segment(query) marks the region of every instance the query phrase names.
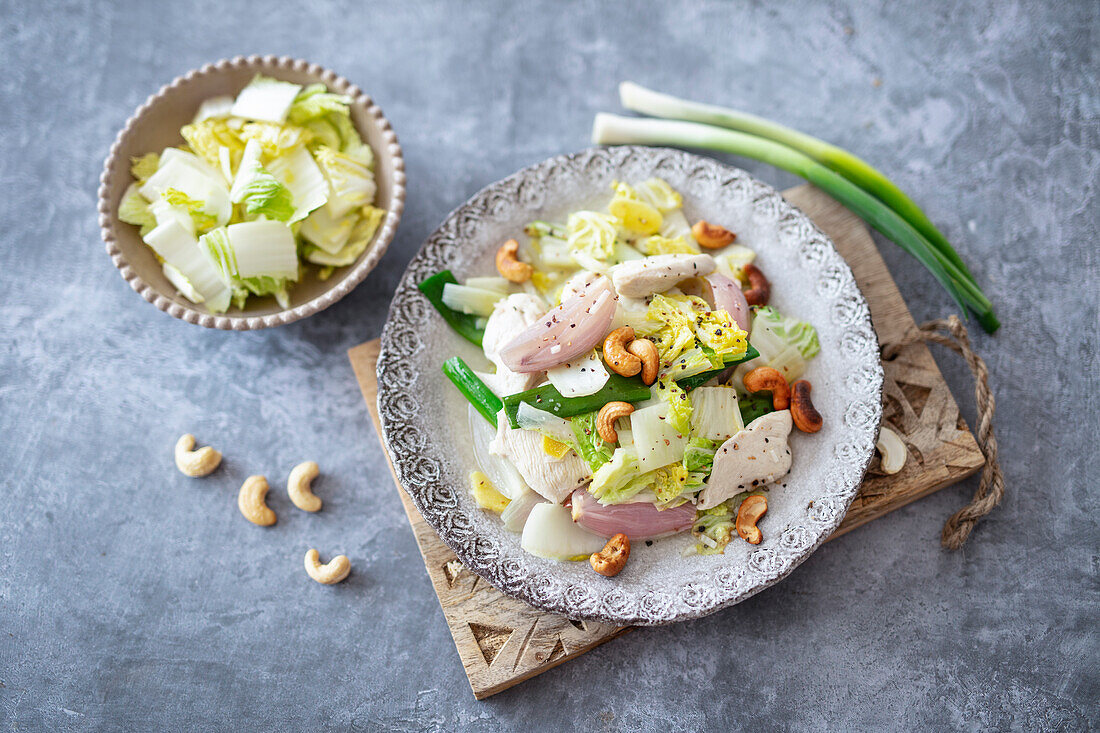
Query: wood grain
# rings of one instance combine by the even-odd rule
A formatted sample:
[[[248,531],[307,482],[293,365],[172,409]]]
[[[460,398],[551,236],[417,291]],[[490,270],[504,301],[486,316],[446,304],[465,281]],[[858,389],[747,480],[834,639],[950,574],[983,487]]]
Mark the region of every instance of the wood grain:
[[[475,697],[481,700],[577,656],[631,629],[604,624],[574,621],[538,610],[504,594],[464,567],[418,513],[405,491],[398,491]],[[894,427],[910,449],[909,461],[900,473],[888,477],[879,470],[876,457],[846,518],[831,540],[869,521],[975,473],[984,461],[928,348],[920,343],[906,348],[896,359],[883,363],[886,378],[884,419]],[[897,339],[915,324],[865,225],[856,217],[814,186],[804,185],[785,191],[784,196],[807,213],[832,239],[848,262],[870,305],[873,322],[882,344]],[[379,435],[376,371],[379,342],[374,340],[350,349],[348,353],[365,401]]]

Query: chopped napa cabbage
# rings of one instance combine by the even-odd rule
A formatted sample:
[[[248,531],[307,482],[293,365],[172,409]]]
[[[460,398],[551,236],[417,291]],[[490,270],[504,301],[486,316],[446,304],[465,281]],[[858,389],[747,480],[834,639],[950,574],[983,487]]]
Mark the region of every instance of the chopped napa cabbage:
[[[714,456],[720,443],[694,434],[688,441],[684,452],[683,463],[685,468],[690,472],[709,474],[712,469]]]
[[[634,187],[637,198],[655,208],[662,214],[681,208],[682,204],[682,196],[676,191],[663,179],[654,177],[642,182]]]
[[[511,283],[502,277],[496,276],[488,276],[486,277],[474,277],[468,278],[464,284],[470,287],[486,290],[495,290],[507,295],[511,289]]]
[[[574,416],[570,422],[570,426],[572,431],[577,452],[586,462],[593,473],[612,458],[615,445],[605,442],[596,429],[596,419],[599,413],[594,411],[582,415]],[[619,433],[621,439],[626,431],[622,429]]]
[[[306,122],[303,126],[310,134],[310,146],[316,146],[323,145],[335,149],[340,149],[343,143],[339,130],[336,125],[331,122],[326,118],[319,118]]]
[[[521,402],[517,414],[517,421],[519,428],[538,432],[543,435],[571,447],[574,439],[573,432],[569,421],[545,410],[540,410],[525,402]]]
[[[639,461],[636,453],[630,449],[620,447],[615,449],[610,459],[595,470],[588,491],[595,497],[605,503],[620,503],[649,485],[642,483],[632,484],[639,474]]]
[[[568,235],[567,240],[575,260],[579,254],[585,259],[607,262],[613,257],[615,250],[615,242],[617,234],[615,219],[610,215],[589,211],[580,211],[570,215],[567,224]]]
[[[226,182],[218,167],[210,164],[194,153],[182,148],[167,148],[161,152],[157,168],[158,172],[170,165],[183,164],[189,166],[199,173],[203,174],[219,185],[224,185]]]
[[[219,96],[207,99],[202,102],[193,120],[192,124],[199,123],[209,119],[220,119],[228,117],[232,114],[232,108],[234,104],[234,98],[229,96]]]
[[[141,195],[137,182],[129,185],[120,202],[118,212],[118,216],[121,221],[141,227],[140,234],[143,236],[158,224],[150,208],[150,203]]]
[[[251,122],[243,125],[239,133],[240,138],[245,141],[256,140],[262,147],[264,154],[274,157],[281,157],[302,148],[312,141],[312,133],[306,128],[290,125],[280,125],[264,122]]]
[[[532,248],[535,253],[536,264],[542,269],[566,269],[573,270],[576,266],[569,244],[566,240],[547,235],[537,239]]]
[[[162,266],[163,273],[167,280],[185,297],[194,303],[199,304],[203,303],[205,300],[204,296],[197,290],[186,276],[176,268],[166,262]]]
[[[657,499],[658,503],[669,507],[684,494],[689,478],[689,473],[682,463],[676,462],[653,472],[655,477],[650,487]]]
[[[374,162],[373,152],[369,146],[363,142],[358,132],[350,118],[350,114],[330,114],[327,118],[337,129],[342,140],[341,152],[349,156],[368,168],[373,170]]]
[[[150,210],[154,217],[158,226],[169,221],[177,221],[192,234],[196,234],[195,227],[195,223],[191,215],[185,208],[171,204],[164,198],[160,198],[150,204]]]
[[[651,256],[665,254],[698,254],[700,251],[697,245],[688,241],[684,236],[678,236],[674,238],[667,238],[658,234],[641,239],[637,243],[637,247],[644,255]]]
[[[260,276],[297,280],[298,274],[297,249],[294,236],[290,229],[279,221],[254,221],[229,225],[225,230],[237,264],[237,273],[242,279]]]
[[[649,336],[657,347],[662,366],[669,367],[683,352],[695,346],[694,324],[701,310],[705,311],[707,307],[705,301],[693,296],[674,295],[667,293],[653,296],[647,312],[648,320],[665,324]]]
[[[609,205],[609,211],[622,225],[627,231],[635,234],[650,235],[657,233],[661,226],[663,218],[660,212],[654,207],[640,199],[634,189],[625,183],[613,182],[612,187],[616,193]]]
[[[284,308],[289,307],[288,278],[284,277],[274,277],[258,276],[252,277],[240,278],[239,283],[247,292],[261,297],[270,295],[274,297],[279,305]]]
[[[551,384],[565,397],[577,397],[590,395],[599,391],[609,379],[609,375],[603,363],[594,350],[582,356],[547,370],[547,377]]]
[[[700,387],[692,391],[693,412],[691,416],[691,429],[693,435],[710,440],[723,441],[731,437],[744,427],[736,391],[733,387],[716,386],[714,387]]]
[[[696,346],[683,352],[666,368],[660,372],[662,378],[673,380],[679,380],[715,369],[722,368],[724,365],[721,359],[709,348]]]
[[[359,218],[358,212],[350,213],[339,217],[334,215],[330,206],[326,204],[312,212],[303,222],[299,232],[302,238],[332,255],[337,254],[348,242]]]
[[[651,471],[665,466],[677,461],[682,457],[689,432],[680,430],[671,424],[668,419],[669,406],[662,401],[635,411],[630,415],[631,430],[639,466],[644,471]]]
[[[736,514],[741,502],[748,494],[744,492],[710,509],[699,511],[692,530],[692,534],[701,541],[695,547],[696,552],[703,555],[724,554],[724,550],[734,536]]]
[[[191,198],[183,192],[173,188],[168,188],[163,195],[163,200],[171,206],[186,212],[192,221],[192,230],[197,233],[202,233],[219,225],[217,215],[206,212],[206,203]]]
[[[221,168],[220,148],[228,148],[231,161],[239,160],[245,145],[235,131],[230,128],[224,119],[208,119],[203,121],[190,124],[181,128],[180,133],[194,152],[207,163],[215,167]]]
[[[245,187],[242,193],[242,200],[249,215],[260,216],[284,222],[295,213],[290,190],[276,179],[272,174],[261,168],[257,172]]]
[[[743,245],[731,245],[720,254],[715,257],[718,272],[743,285],[747,285],[747,278],[744,274],[744,265],[754,262],[756,255],[753,250]]]
[[[329,92],[324,84],[317,83],[307,86],[298,93],[288,111],[287,118],[291,123],[300,125],[331,114],[340,114],[347,115],[349,111],[350,98],[348,96]]]
[[[679,433],[686,434],[690,432],[692,424],[693,400],[674,380],[666,378],[659,378],[651,388],[655,398],[662,401],[668,409],[665,415],[666,422]]]
[[[362,211],[349,237],[348,242],[338,253],[331,254],[315,246],[307,245],[304,249],[303,255],[306,260],[318,265],[337,267],[347,266],[356,261],[368,247],[379,227],[385,215],[385,210],[371,206],[365,206]]]
[[[231,291],[213,263],[200,246],[193,233],[177,220],[171,220],[157,226],[145,236],[144,241],[169,265],[176,269],[195,291],[202,296],[204,302],[212,312],[222,312],[227,309],[230,301]]]
[[[329,183],[332,193],[328,202],[332,215],[336,217],[341,217],[353,209],[372,203],[376,192],[376,187],[373,174],[368,168],[351,157],[325,146],[319,146],[313,152],[314,157]]]
[[[744,355],[748,347],[748,335],[740,329],[727,311],[723,310],[702,312],[695,323],[695,335],[702,344],[713,350],[720,360],[726,362],[731,361]]]
[[[258,74],[238,95],[231,109],[231,114],[236,117],[282,124],[286,119],[288,112],[302,88],[298,85],[263,76]]]
[[[232,203],[241,203],[243,199],[245,190],[252,180],[264,170],[261,161],[263,153],[262,145],[256,140],[248,140],[243,149],[238,165],[237,173],[231,185],[230,196]]]
[[[158,170],[160,157],[157,153],[150,153],[140,156],[131,158],[131,173],[133,177],[142,183],[152,176]]]
[[[752,325],[754,337],[762,330],[766,330],[773,334],[787,345],[794,346],[798,349],[804,359],[809,359],[813,357],[819,352],[820,348],[816,331],[809,323],[785,316],[774,308],[769,306],[756,307]]]
[[[203,166],[196,166],[187,159],[175,156],[162,155],[159,169],[140,187],[141,194],[152,202],[163,196],[175,205],[184,206],[194,216],[200,212],[212,218],[212,226],[219,226],[228,222],[232,212],[229,193],[219,172],[214,171],[214,177],[204,172],[205,163],[193,156]]]
[[[294,212],[289,221],[292,223],[308,216],[310,212],[326,203],[330,194],[330,185],[311,155],[306,148],[297,148],[292,153],[276,158],[269,163],[268,170],[290,190],[295,208]]]
[[[483,290],[447,282],[443,288],[442,301],[449,308],[458,312],[486,317],[492,315],[496,303],[506,296],[499,291],[491,290]]]
[[[673,239],[682,238],[691,245],[695,244],[694,236],[689,223],[681,210],[675,210],[666,214],[662,225],[658,234],[663,237],[669,239]]]

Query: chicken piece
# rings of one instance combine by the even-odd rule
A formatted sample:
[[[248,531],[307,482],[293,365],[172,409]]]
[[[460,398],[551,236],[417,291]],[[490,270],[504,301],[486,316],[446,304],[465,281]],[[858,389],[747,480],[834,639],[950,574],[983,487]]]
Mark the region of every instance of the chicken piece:
[[[714,258],[705,254],[668,254],[627,261],[612,268],[611,275],[616,292],[621,296],[636,298],[667,291],[683,280],[692,277],[703,277],[713,272],[717,266]]]
[[[530,487],[549,501],[559,504],[576,489],[588,483],[592,477],[589,467],[573,450],[569,450],[561,459],[555,459],[544,451],[542,435],[534,431],[521,429],[511,429],[503,409],[498,416],[498,434],[490,445],[490,451],[509,459]]]
[[[759,417],[720,446],[716,452],[711,475],[706,486],[700,493],[697,508],[701,510],[712,508],[729,498],[745,491],[750,491],[775,481],[789,472],[792,461],[788,440],[792,427],[792,419],[789,409],[770,413]]]
[[[539,297],[526,293],[517,293],[500,300],[496,305],[486,324],[482,344],[485,355],[496,367],[496,374],[482,377],[488,387],[499,397],[521,392],[534,386],[544,379],[543,373],[515,373],[505,366],[499,355],[500,350],[539,319],[547,310],[545,303]]]

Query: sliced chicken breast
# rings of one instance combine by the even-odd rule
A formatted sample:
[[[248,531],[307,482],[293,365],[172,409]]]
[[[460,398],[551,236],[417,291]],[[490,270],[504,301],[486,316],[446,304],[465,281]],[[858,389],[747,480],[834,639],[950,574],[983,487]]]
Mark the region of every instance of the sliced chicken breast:
[[[534,431],[511,428],[503,409],[498,416],[498,430],[496,438],[490,445],[490,450],[510,460],[530,487],[549,501],[560,504],[576,489],[586,484],[591,478],[591,473],[587,464],[572,449],[560,459],[555,459],[542,449],[542,436]]]
[[[702,277],[714,272],[717,262],[708,254],[669,254],[654,256],[643,259],[626,261],[612,268],[611,275],[616,292],[621,296],[637,298],[669,290],[682,280],[693,277]]]

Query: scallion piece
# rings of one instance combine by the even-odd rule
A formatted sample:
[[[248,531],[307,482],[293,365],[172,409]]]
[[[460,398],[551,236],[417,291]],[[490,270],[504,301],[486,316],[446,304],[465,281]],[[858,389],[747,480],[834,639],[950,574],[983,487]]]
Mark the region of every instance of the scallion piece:
[[[449,359],[442,364],[442,371],[479,412],[483,416],[495,427],[497,423],[496,417],[503,406],[501,401],[478,377],[461,358],[456,356]]]
[[[418,285],[419,289],[454,330],[472,343],[480,347],[485,330],[477,325],[478,317],[474,315],[460,312],[452,309],[443,302],[443,291],[446,284],[457,284],[457,280],[449,270],[445,270],[427,278]]]
[[[601,113],[596,116],[593,131],[593,143],[600,144],[672,145],[710,149],[760,160],[800,176],[820,187],[920,261],[936,278],[963,310],[968,306],[978,315],[984,328],[990,333],[999,326],[988,298],[946,256],[930,244],[924,236],[886,204],[847,179],[804,154],[782,144],[745,133],[693,122],[631,118]]]

